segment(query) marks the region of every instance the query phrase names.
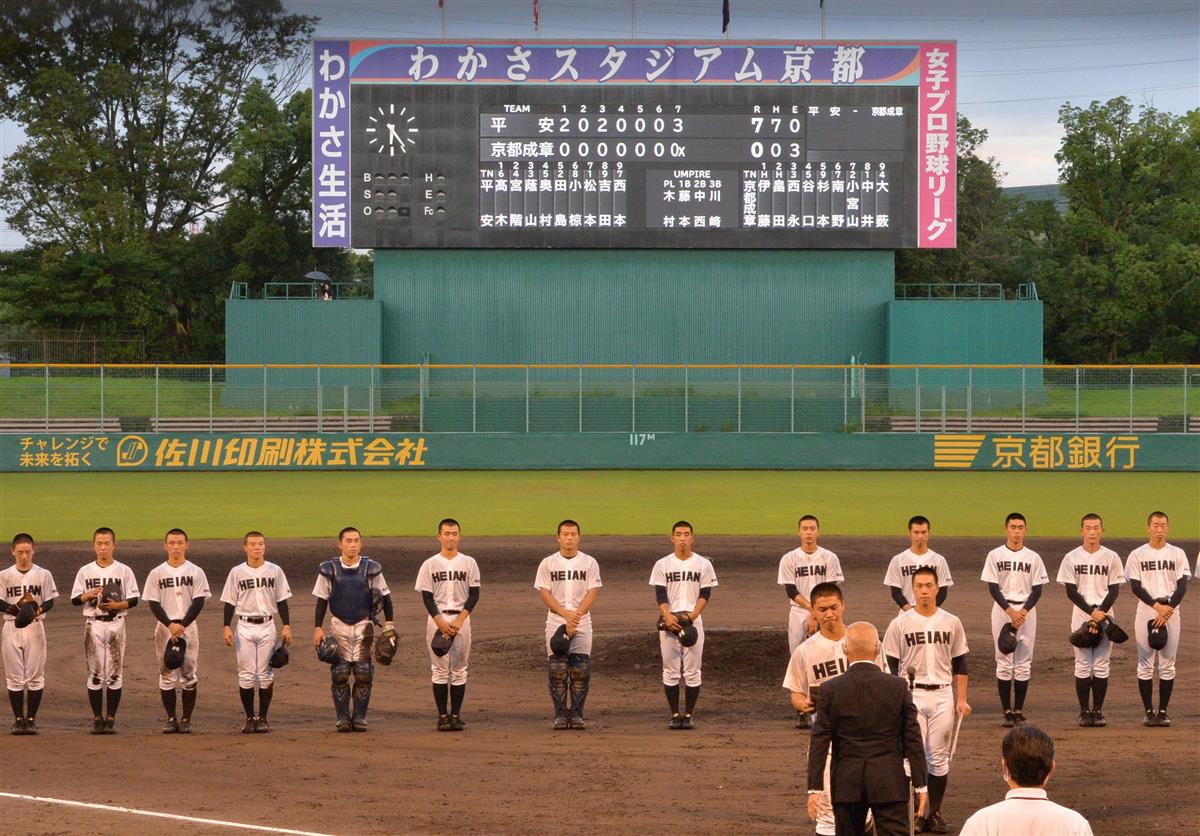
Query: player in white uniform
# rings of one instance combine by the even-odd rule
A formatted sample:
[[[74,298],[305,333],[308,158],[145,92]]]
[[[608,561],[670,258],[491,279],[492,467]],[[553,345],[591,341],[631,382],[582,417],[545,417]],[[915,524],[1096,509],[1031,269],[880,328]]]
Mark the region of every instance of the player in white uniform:
[[[912,576],[918,568],[929,566],[935,569],[939,587],[936,605],[941,606],[947,598],[949,587],[953,585],[953,579],[946,559],[938,553],[929,549],[930,523],[926,517],[918,515],[911,518],[908,524],[910,548],[892,557],[885,575],[884,584],[889,587],[891,597],[900,609],[907,611],[914,605]]]
[[[1009,513],[1005,521],[1006,544],[988,552],[980,579],[986,583],[994,603],[991,614],[991,623],[995,649],[997,687],[1003,712],[1003,726],[1009,727],[1026,722],[1023,711],[1031,674],[1033,651],[1036,638],[1037,614],[1035,608],[1048,577],[1042,558],[1023,544],[1028,524],[1020,513]],[[1017,644],[1013,653],[1007,654],[1000,650],[997,644],[1002,628],[1009,623],[1016,631]]]
[[[327,608],[330,612],[330,631],[337,643],[337,658],[331,665],[331,691],[337,717],[335,726],[338,732],[366,732],[368,727],[366,717],[373,684],[373,641],[378,607],[384,616],[386,629],[393,629],[393,602],[379,562],[361,555],[362,535],[355,527],[345,527],[338,535],[339,558],[323,561],[312,593],[316,600],[313,645],[318,648],[326,636],[323,627]],[[352,707],[350,680],[354,678]]]
[[[43,623],[45,613],[50,611],[58,594],[52,575],[48,570],[33,563],[35,544],[31,534],[19,533],[11,540],[14,564],[0,572],[0,610],[4,615],[3,633],[0,637],[0,657],[3,661],[7,689],[15,720],[10,732],[15,735],[37,735],[36,715],[43,695],[45,675],[46,639]],[[28,602],[34,605],[35,619],[19,629],[14,621]]]
[[[125,622],[126,612],[138,603],[139,591],[135,576],[130,568],[114,559],[116,544],[114,531],[102,526],[94,532],[92,545],[96,560],[78,569],[71,592],[72,604],[83,608],[85,623],[84,639],[89,703],[93,713],[92,734],[115,734],[115,718],[122,694],[124,658],[126,642]],[[116,590],[122,600],[101,601],[101,595],[106,585]]]
[[[211,594],[205,573],[199,566],[187,560],[188,537],[182,529],[175,528],[165,534],[164,545],[168,560],[151,570],[144,584],[144,599],[156,619],[155,632],[155,645],[159,666],[159,682],[160,694],[167,717],[162,733],[190,733],[192,715],[197,697],[199,634],[196,619]],[[174,670],[165,667],[163,660],[168,641],[181,639],[186,643],[182,667]],[[176,714],[176,686],[182,690],[182,713]]]
[[[888,626],[883,643],[883,651],[892,673],[906,676],[912,689],[925,748],[928,771],[928,815],[919,823],[918,832],[949,833],[940,811],[947,786],[956,717],[964,718],[972,712],[966,698],[968,681],[966,660],[968,647],[962,622],[955,616],[937,607],[936,601],[938,589],[936,571],[929,567],[921,567],[912,576],[915,603],[912,609],[900,613]]]
[[[660,650],[663,662],[663,680],[667,699],[672,715],[667,728],[689,730],[695,728],[693,714],[702,681],[702,659],[705,636],[701,614],[708,604],[712,588],[718,585],[714,567],[708,559],[692,552],[693,529],[690,523],[681,520],[672,526],[673,553],[662,558],[654,565],[649,582],[654,587],[659,610],[667,628],[659,632]],[[691,647],[684,647],[676,634],[681,626],[674,613],[686,613],[697,630],[697,639]],[[681,670],[685,688],[684,710],[680,712],[680,688]]]
[[[287,601],[292,594],[283,570],[277,565],[265,560],[265,536],[259,531],[250,531],[243,537],[243,547],[247,561],[233,567],[227,577],[221,596],[224,605],[223,622],[223,639],[226,645],[234,648],[238,666],[239,693],[245,714],[242,733],[266,733],[270,731],[267,715],[273,694],[274,671],[269,664],[276,647],[277,634],[285,646],[290,646],[293,638]],[[282,629],[276,633],[275,614],[280,618]],[[259,708],[255,712],[254,699],[257,689]],[[231,624],[236,617],[236,628]]]
[[[1058,572],[1057,581],[1064,585],[1067,597],[1073,605],[1070,626],[1072,633],[1089,619],[1100,636],[1099,644],[1092,648],[1073,647],[1075,662],[1074,668],[1075,688],[1080,708],[1079,725],[1086,727],[1102,727],[1107,724],[1102,711],[1108,685],[1112,644],[1102,626],[1107,620],[1115,618],[1112,608],[1124,581],[1121,559],[1115,552],[1101,545],[1103,523],[1100,515],[1088,514],[1081,518],[1082,545],[1065,555]]]
[[[1144,726],[1171,726],[1167,710],[1175,679],[1175,663],[1181,628],[1179,606],[1186,592],[1190,569],[1186,556],[1181,549],[1166,542],[1170,521],[1165,513],[1155,510],[1148,519],[1149,542],[1132,551],[1126,560],[1125,573],[1133,593],[1139,601],[1135,618],[1135,634],[1138,651],[1137,680],[1145,712]],[[1160,650],[1151,649],[1148,637],[1151,620],[1156,628],[1166,627],[1166,645]],[[1153,708],[1153,677],[1157,666],[1159,681],[1159,706],[1157,712]]]
[[[581,531],[578,522],[568,519],[559,523],[557,531],[559,550],[543,559],[539,565],[535,578],[535,590],[548,608],[545,630],[549,688],[555,711],[554,730],[572,729],[581,730],[586,727],[583,710],[590,685],[590,657],[592,646],[592,626],[590,612],[602,586],[598,563],[593,557],[579,550]],[[555,655],[551,648],[551,638],[564,625],[570,642],[566,655]]]
[[[1003,740],[1001,764],[1003,777],[1010,788],[1004,801],[979,810],[965,822],[960,832],[961,836],[1092,836],[1092,829],[1085,818],[1073,810],[1049,801],[1045,787],[1055,768],[1053,741],[1048,734],[1031,725],[1024,725],[1010,731]]]
[[[793,708],[807,717],[815,712],[817,692],[823,683],[845,672],[847,668],[843,593],[836,583],[829,581],[813,585],[808,599],[818,623],[818,631],[804,641],[792,652],[782,686],[790,692],[790,700]],[[816,820],[816,833],[822,836],[834,836],[836,829],[830,793],[830,772],[832,757],[831,751],[827,757],[822,795],[821,813]],[[881,648],[876,661],[881,670],[886,670]],[[868,812],[868,824],[872,818]]]
[[[462,529],[457,521],[449,518],[440,521],[438,527],[439,553],[427,558],[420,567],[414,589],[420,592],[427,613],[426,642],[429,649],[432,678],[432,689],[438,713],[437,731],[461,731],[466,727],[459,714],[465,695],[472,635],[472,612],[478,602],[481,583],[479,567],[475,559],[458,551]],[[429,645],[438,631],[452,640],[449,652],[439,657]]]

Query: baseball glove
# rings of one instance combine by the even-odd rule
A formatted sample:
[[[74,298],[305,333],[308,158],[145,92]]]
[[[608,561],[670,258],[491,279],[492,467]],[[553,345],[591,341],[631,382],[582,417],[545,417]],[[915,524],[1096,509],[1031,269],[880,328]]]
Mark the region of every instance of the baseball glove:
[[[122,591],[122,587],[120,581],[116,580],[107,580],[101,588],[101,592],[97,600],[97,605],[104,603],[113,603],[125,600]]]
[[[691,618],[689,613],[681,611],[671,613],[679,623],[679,628],[670,630],[678,635],[684,629],[692,624]],[[666,625],[664,616],[660,614],[656,627],[657,630],[662,631],[670,629]]]
[[[375,641],[373,651],[375,661],[386,666],[391,664],[398,648],[398,635],[394,628],[388,627],[379,634]]]
[[[26,592],[18,602],[14,605],[17,611],[14,623],[15,628],[21,629],[33,622],[36,617],[37,606],[31,594]]]
[[[1099,627],[1093,621],[1089,620],[1082,624],[1073,632],[1069,635],[1069,642],[1074,646],[1083,649],[1093,648],[1099,645],[1103,637]]]

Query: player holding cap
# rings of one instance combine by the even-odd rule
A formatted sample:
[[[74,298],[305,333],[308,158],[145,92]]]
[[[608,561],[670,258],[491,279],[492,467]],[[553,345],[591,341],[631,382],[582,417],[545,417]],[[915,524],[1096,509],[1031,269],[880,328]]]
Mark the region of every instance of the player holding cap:
[[[168,560],[152,569],[146,579],[144,597],[157,622],[155,626],[155,645],[159,668],[160,695],[167,717],[162,733],[190,733],[192,713],[196,702],[198,682],[197,666],[199,644],[196,620],[211,592],[204,571],[197,565],[187,560],[188,538],[183,529],[175,528],[166,533],[163,544]],[[164,663],[164,655],[168,642],[182,639],[186,642],[182,667],[169,670]],[[182,689],[182,714],[176,714],[176,685]]]
[[[700,692],[704,631],[701,614],[708,604],[712,588],[718,585],[714,567],[708,559],[692,552],[693,528],[688,521],[678,521],[672,527],[673,553],[662,558],[654,564],[649,583],[654,587],[660,614],[666,628],[659,632],[660,650],[663,662],[663,681],[667,699],[672,715],[667,727],[673,730],[688,730],[696,728],[692,716]],[[681,625],[676,613],[685,613],[698,634],[693,646],[684,646],[678,636]],[[681,672],[685,685],[684,711],[681,715],[679,687]]]
[[[598,564],[594,558],[579,550],[581,531],[577,521],[567,519],[559,523],[557,531],[559,550],[541,560],[535,578],[535,589],[548,608],[545,630],[548,665],[549,688],[555,711],[554,730],[585,729],[583,710],[590,685],[590,657],[592,645],[592,628],[590,612],[602,586]],[[553,653],[552,638],[560,628],[565,629],[569,644],[566,654]]]
[[[458,551],[461,535],[460,525],[455,519],[446,518],[438,523],[439,552],[425,560],[418,572],[415,589],[421,593],[424,606],[429,615],[426,627],[426,641],[429,645],[434,699],[438,714],[437,731],[463,731],[466,725],[459,716],[465,695],[472,634],[471,614],[479,599],[481,581],[479,568],[475,559]],[[438,631],[451,641],[449,650],[442,656],[432,648],[432,641]]]
[[[912,608],[914,601],[912,576],[917,569],[924,566],[931,566],[936,572],[938,584],[937,606],[941,606],[947,598],[949,587],[954,584],[947,561],[942,555],[929,549],[930,523],[926,517],[918,515],[911,518],[908,523],[910,548],[892,557],[885,575],[884,584],[889,587],[892,598],[900,609],[906,611]]]
[[[287,601],[292,594],[283,570],[277,565],[265,560],[265,536],[259,531],[250,531],[243,537],[243,547],[247,561],[233,567],[227,577],[221,597],[224,607],[223,639],[226,645],[234,648],[238,665],[239,693],[246,717],[241,730],[244,734],[270,732],[267,716],[273,693],[274,671],[270,665],[277,638],[275,615],[280,616],[282,644],[287,647],[293,642]],[[260,708],[255,713],[253,700],[257,689]],[[231,625],[236,615],[236,629]]]
[[[981,576],[995,602],[990,616],[995,649],[997,687],[1003,712],[1003,726],[1009,727],[1026,722],[1023,711],[1031,674],[1033,649],[1036,638],[1037,613],[1034,608],[1049,578],[1040,555],[1024,546],[1027,525],[1025,518],[1020,513],[1009,513],[1005,520],[1006,543],[988,553]],[[998,646],[1001,630],[1010,623],[1016,632],[1016,649],[1011,653],[1006,653]]]
[[[114,560],[116,541],[112,528],[100,527],[94,532],[92,544],[96,559],[78,570],[72,589],[72,605],[81,606],[85,620],[85,650],[88,697],[93,714],[92,734],[115,734],[115,718],[122,694],[124,657],[126,642],[125,622],[126,612],[138,604],[139,592],[136,579],[130,567]]]
[[[1070,625],[1073,632],[1090,619],[1099,635],[1099,643],[1093,648],[1073,647],[1075,662],[1074,668],[1075,688],[1080,708],[1079,726],[1100,727],[1107,725],[1102,710],[1107,691],[1112,643],[1101,626],[1113,616],[1112,608],[1124,580],[1121,560],[1117,554],[1099,543],[1104,532],[1102,518],[1096,514],[1085,514],[1081,520],[1081,534],[1084,542],[1065,556],[1059,569],[1057,581],[1064,585],[1067,597],[1073,605]]]
[[[901,612],[888,626],[883,643],[883,650],[891,673],[908,677],[917,711],[927,759],[929,800],[926,817],[916,822],[916,832],[947,833],[949,828],[942,818],[940,810],[946,792],[957,718],[964,718],[972,712],[967,700],[967,642],[961,621],[954,615],[937,607],[937,575],[933,568],[925,566],[917,569],[912,576],[915,603],[912,609]]]
[[[1181,628],[1178,608],[1186,592],[1190,569],[1186,556],[1181,549],[1166,542],[1169,525],[1168,515],[1160,510],[1149,514],[1147,525],[1150,541],[1131,552],[1126,561],[1125,573],[1133,593],[1139,601],[1135,619],[1135,634],[1138,651],[1137,677],[1139,690],[1145,711],[1144,726],[1171,726],[1167,712],[1175,677],[1175,663]],[[1165,645],[1158,649],[1152,648],[1149,635],[1152,622],[1153,627],[1166,630]],[[1153,679],[1156,665],[1159,677],[1159,709],[1153,710]]]
[[[788,628],[789,655],[793,653],[802,642],[817,631],[818,625],[809,596],[814,587],[823,582],[843,582],[844,578],[837,555],[818,544],[820,522],[814,515],[805,515],[798,521],[799,547],[786,553],[780,560],[777,583],[784,586],[789,603]],[[809,714],[797,711],[796,728],[809,728],[811,721]]]
[[[44,615],[52,609],[58,593],[53,577],[48,570],[33,563],[35,544],[31,534],[19,533],[11,540],[14,564],[0,572],[0,611],[3,615],[4,626],[0,642],[0,656],[3,660],[7,689],[14,717],[11,733],[15,735],[38,735],[36,716],[43,695],[46,652],[46,637],[43,625]]]

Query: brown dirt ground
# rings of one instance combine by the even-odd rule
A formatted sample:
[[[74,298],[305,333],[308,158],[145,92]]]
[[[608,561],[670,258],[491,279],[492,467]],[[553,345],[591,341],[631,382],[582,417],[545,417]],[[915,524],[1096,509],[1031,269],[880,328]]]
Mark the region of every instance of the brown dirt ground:
[[[313,578],[318,561],[333,554],[330,542],[268,542],[268,558],[284,566],[293,586],[292,612],[301,649],[277,680],[272,735],[241,736],[233,652],[221,644],[219,603],[201,615],[201,687],[193,735],[162,736],[150,613],[143,605],[129,616],[126,686],[115,738],[92,738],[84,689],[80,614],[65,600],[76,569],[91,557],[87,544],[45,544],[37,560],[52,570],[64,596],[47,622],[50,652],[40,737],[0,737],[1,790],[329,833],[606,831],[731,833],[812,832],[803,810],[807,737],[796,729],[781,681],[786,662],[786,601],[775,581],[778,557],[794,544],[790,538],[700,537],[696,549],[714,560],[721,582],[706,613],[705,683],[694,733],[669,733],[653,623],[657,611],[646,583],[653,561],[670,550],[667,538],[585,537],[584,548],[600,560],[606,586],[593,613],[597,632],[588,731],[551,733],[541,637],[544,611],[531,588],[537,561],[555,548],[551,538],[466,538],[462,548],[479,559],[483,578],[462,734],[435,733],[420,600],[410,588],[420,562],[433,551],[433,540],[368,540],[366,551],[382,562],[393,589],[402,641],[396,664],[378,674],[367,735],[336,735],[325,667],[310,652]],[[1193,832],[1199,811],[1194,780],[1200,752],[1200,621],[1187,601],[1171,729],[1143,729],[1134,676],[1136,653],[1132,641],[1116,650],[1104,730],[1077,728],[1067,624],[1070,605],[1053,582],[1040,606],[1039,640],[1027,715],[1056,737],[1058,769],[1051,783],[1051,797],[1085,813],[1097,834],[1169,834]],[[972,648],[970,700],[976,711],[963,728],[944,813],[953,824],[1004,795],[998,764],[1001,729],[993,677],[988,595],[977,574],[992,540],[943,539],[932,544],[948,557],[958,580],[946,605],[965,622]],[[826,538],[823,543],[840,554],[847,576],[848,616],[884,626],[895,613],[881,582],[888,558],[907,544],[893,538]],[[68,833],[153,827],[160,821],[4,799],[5,833]],[[205,568],[216,597],[231,566],[242,559],[237,542],[195,542],[190,556]],[[157,543],[121,543],[117,555],[142,578],[164,556]],[[1033,541],[1053,578],[1071,541]],[[1132,634],[1132,597],[1125,592],[1116,608]],[[1125,555],[1137,542],[1115,540],[1108,544]],[[1179,543],[1193,556],[1197,543]],[[185,832],[218,832],[190,825]]]

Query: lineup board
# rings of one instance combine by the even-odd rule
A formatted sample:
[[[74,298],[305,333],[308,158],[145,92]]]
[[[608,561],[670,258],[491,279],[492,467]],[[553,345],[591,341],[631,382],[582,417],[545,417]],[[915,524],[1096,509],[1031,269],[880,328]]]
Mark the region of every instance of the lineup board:
[[[947,131],[930,132],[920,80],[922,45],[891,46],[872,64],[864,47],[761,44],[731,49],[692,47],[691,58],[730,51],[727,67],[717,58],[645,81],[637,60],[638,77],[602,79],[614,46],[559,48],[544,56],[519,45],[464,45],[318,41],[314,46],[314,246],[458,248],[900,248],[953,245],[953,118]],[[566,51],[569,65],[590,48],[596,79],[551,80]],[[742,83],[736,80],[751,64],[760,76],[779,57],[785,81],[790,71],[799,83]],[[861,78],[838,84],[836,57],[850,50]],[[932,226],[922,211],[923,191],[936,191]],[[475,56],[475,77],[463,79],[463,55]],[[862,83],[866,71],[889,74],[887,83]],[[819,82],[821,56],[830,57],[829,83]],[[645,65],[668,48],[643,46]],[[804,56],[808,84],[788,56]],[[514,55],[528,65],[513,79]],[[695,81],[696,66],[713,77]],[[688,53],[675,44],[671,61]],[[930,151],[947,151],[930,166]]]

